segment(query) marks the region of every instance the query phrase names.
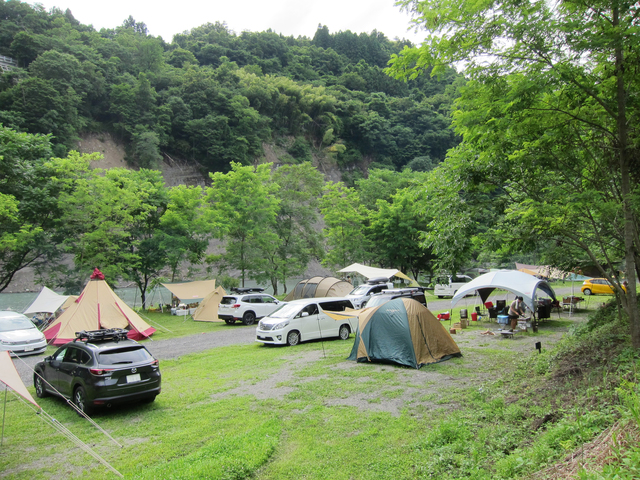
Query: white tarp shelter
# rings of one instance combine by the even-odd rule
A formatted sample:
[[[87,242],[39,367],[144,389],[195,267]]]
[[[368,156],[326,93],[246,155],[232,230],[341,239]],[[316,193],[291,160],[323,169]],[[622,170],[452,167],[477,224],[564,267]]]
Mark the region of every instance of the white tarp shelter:
[[[358,263],[354,263],[338,271],[341,273],[357,273],[368,279],[372,278],[381,277],[390,278],[394,276],[407,280],[414,285],[418,285],[415,281],[397,269],[385,269],[363,265]]]
[[[484,303],[491,293],[496,289],[502,289],[513,293],[517,296],[522,296],[525,304],[532,312],[536,312],[534,304],[535,299],[538,292],[543,293],[556,300],[555,293],[550,285],[545,281],[526,273],[514,270],[496,270],[480,276],[465,285],[458,290],[452,299],[451,303],[452,307],[460,300],[468,295],[472,295],[477,291]]]
[[[216,282],[214,278],[213,280],[208,280],[179,283],[161,283],[166,288],[176,297],[181,300],[192,300],[203,299],[213,292],[216,288]]]
[[[40,293],[34,301],[23,313],[26,315],[30,315],[38,313],[54,313],[65,304],[69,297],[67,296],[58,294],[45,286],[42,289]]]

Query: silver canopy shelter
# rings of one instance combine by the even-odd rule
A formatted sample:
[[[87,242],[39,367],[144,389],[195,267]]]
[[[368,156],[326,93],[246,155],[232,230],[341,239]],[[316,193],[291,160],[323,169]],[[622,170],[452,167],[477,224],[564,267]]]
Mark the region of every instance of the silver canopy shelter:
[[[480,276],[465,285],[458,290],[452,299],[451,303],[452,307],[460,300],[467,295],[472,295],[476,290],[484,303],[492,292],[496,289],[502,289],[513,293],[517,296],[522,296],[525,304],[532,312],[535,312],[534,302],[537,292],[540,291],[546,294],[554,300],[556,300],[555,293],[552,288],[547,282],[536,277],[523,272],[511,270],[496,270]]]
[[[29,315],[37,313],[54,313],[66,302],[69,296],[64,295],[60,295],[46,287],[43,287],[39,295],[29,307],[23,312],[25,315]]]

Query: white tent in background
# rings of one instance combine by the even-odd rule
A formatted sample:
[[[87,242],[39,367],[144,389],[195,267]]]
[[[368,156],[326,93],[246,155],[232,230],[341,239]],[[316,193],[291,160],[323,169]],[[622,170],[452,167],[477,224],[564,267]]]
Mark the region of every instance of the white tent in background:
[[[379,277],[391,278],[395,276],[409,281],[413,285],[417,285],[417,283],[398,269],[385,269],[363,265],[358,263],[354,263],[338,271],[341,273],[357,273],[368,279]]]
[[[38,313],[55,313],[59,308],[63,307],[65,303],[69,298],[71,296],[60,295],[45,286],[42,289],[40,293],[34,301],[23,313],[26,315],[30,315]]]

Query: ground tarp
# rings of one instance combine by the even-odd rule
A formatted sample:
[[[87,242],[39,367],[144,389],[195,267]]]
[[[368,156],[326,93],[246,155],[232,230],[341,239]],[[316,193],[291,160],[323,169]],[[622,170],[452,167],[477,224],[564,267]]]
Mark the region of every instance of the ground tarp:
[[[216,289],[216,282],[214,278],[213,280],[208,280],[179,283],[161,283],[166,288],[176,297],[181,300],[196,300],[205,298]]]
[[[38,313],[54,313],[65,304],[69,297],[70,296],[61,295],[53,291],[46,287],[43,287],[40,293],[34,301],[23,313],[26,315],[30,315]]]
[[[394,276],[408,280],[413,285],[418,285],[415,281],[397,269],[385,269],[368,266],[357,263],[354,263],[340,270],[339,273],[357,273],[368,279],[372,278],[381,277],[390,278]]]
[[[443,361],[455,356],[461,356],[460,350],[450,334],[430,310],[415,300],[404,298],[397,298],[377,307],[353,312],[347,312],[358,316],[358,327],[354,344],[349,359],[361,362],[391,362],[415,368],[419,368],[424,365]]]
[[[48,342],[54,345],[59,345],[69,342],[76,338],[75,332],[115,328],[129,329],[128,337],[135,340],[146,338],[155,332],[155,328],[150,326],[133,310],[115,294],[104,279],[104,275],[96,268],[83,291],[76,301],[45,329],[43,333]]]
[[[353,290],[353,284],[334,277],[322,277],[318,276],[307,279],[301,280],[289,293],[284,299],[284,301],[290,301],[303,298],[328,297],[343,297]]]
[[[555,293],[552,288],[547,282],[529,274],[515,270],[496,270],[480,276],[465,285],[458,290],[452,299],[451,303],[452,307],[460,300],[468,295],[473,295],[477,290],[483,304],[495,289],[502,289],[513,293],[517,296],[522,296],[525,304],[533,313],[535,310],[534,301],[538,293],[544,293],[556,301]]]
[[[204,298],[200,303],[193,315],[193,319],[196,321],[205,321],[207,322],[218,321],[218,308],[222,297],[226,295],[225,290],[220,286]]]

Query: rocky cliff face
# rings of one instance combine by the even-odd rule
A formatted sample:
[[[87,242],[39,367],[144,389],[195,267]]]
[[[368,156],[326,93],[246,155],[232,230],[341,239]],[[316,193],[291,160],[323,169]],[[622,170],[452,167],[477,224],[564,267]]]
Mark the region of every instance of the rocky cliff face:
[[[83,136],[76,147],[80,153],[100,153],[104,158],[93,163],[92,167],[105,169],[121,167],[122,168],[131,168],[125,161],[126,152],[123,144],[107,133],[91,133]],[[186,185],[207,185],[208,179],[196,165],[164,155],[164,159],[160,168],[167,186]],[[17,273],[5,293],[39,291],[42,287],[37,278],[37,272],[32,268],[26,268]],[[314,163],[325,176],[326,181],[341,181],[341,173],[335,164],[329,161],[315,159]],[[283,154],[278,147],[270,144],[263,144],[264,161],[273,163],[276,168],[283,164],[279,156]],[[303,277],[324,276],[334,275],[331,271],[323,267],[318,262],[312,261]],[[212,244],[209,250],[214,251],[218,245]],[[317,225],[318,230],[323,227],[323,221]],[[68,257],[65,261],[71,263],[72,259]],[[184,274],[189,270],[185,267]]]

